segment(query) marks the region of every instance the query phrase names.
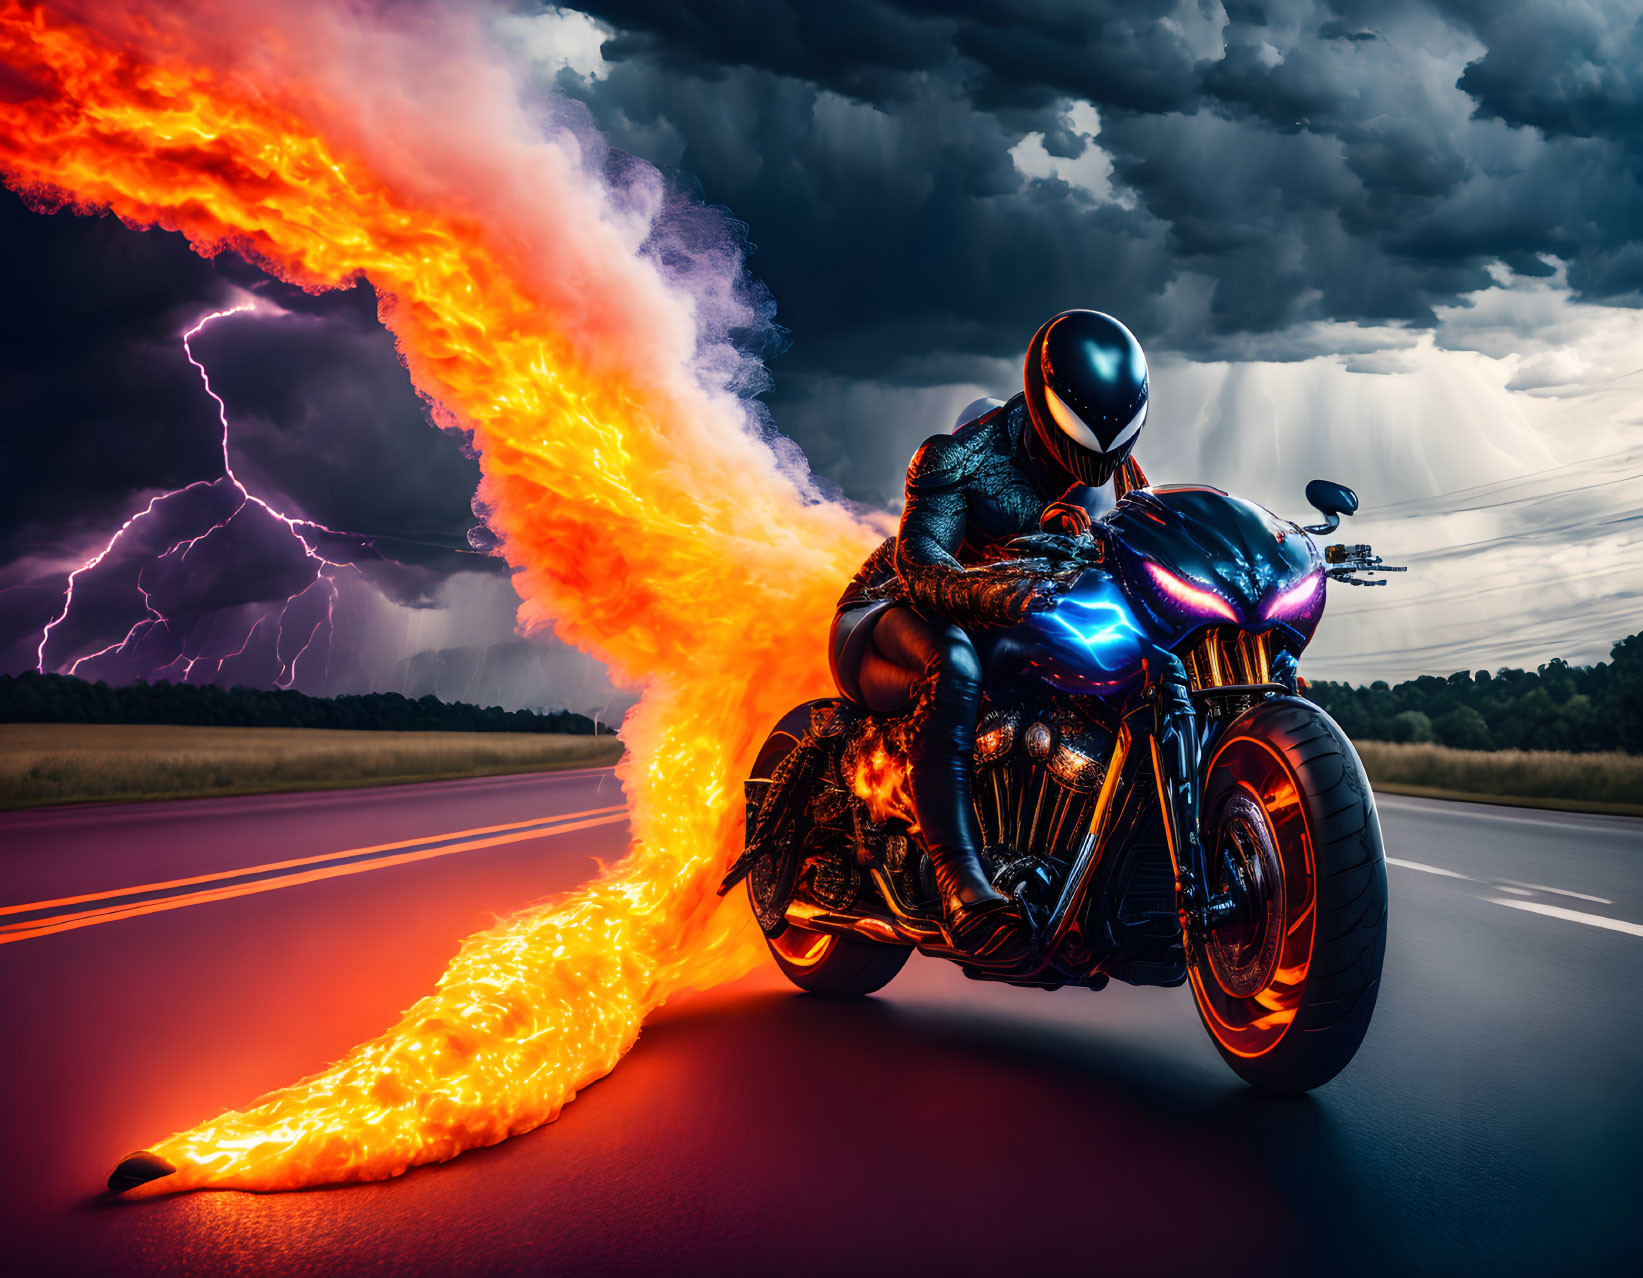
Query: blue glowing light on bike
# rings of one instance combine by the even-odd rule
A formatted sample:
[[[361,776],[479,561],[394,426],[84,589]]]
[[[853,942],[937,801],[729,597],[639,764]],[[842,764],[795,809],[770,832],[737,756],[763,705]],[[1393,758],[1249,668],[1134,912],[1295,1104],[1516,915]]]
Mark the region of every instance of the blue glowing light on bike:
[[[1136,615],[1118,580],[1099,568],[1086,572],[1073,588],[1048,610],[1031,612],[1014,631],[1003,649],[1007,660],[1022,656],[1033,677],[1061,690],[1079,694],[1105,694],[1142,673],[1142,660],[1152,644],[1144,617]]]
[[[1129,636],[1140,634],[1127,609],[1118,603],[1069,597],[1054,611],[1053,619],[1083,645],[1093,651],[1119,643],[1129,643]],[[1071,607],[1092,615],[1088,620],[1075,621],[1066,614]]]

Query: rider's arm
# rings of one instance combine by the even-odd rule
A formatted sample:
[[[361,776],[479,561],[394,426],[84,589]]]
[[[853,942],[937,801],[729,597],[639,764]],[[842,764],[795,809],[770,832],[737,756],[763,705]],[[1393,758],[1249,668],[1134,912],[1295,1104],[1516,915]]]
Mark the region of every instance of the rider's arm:
[[[950,436],[936,436],[925,442],[909,466],[904,507],[896,543],[895,568],[910,601],[964,627],[1004,626],[1019,621],[1041,592],[1041,578],[1010,570],[1008,564],[966,567],[955,556],[963,543],[966,520],[969,459],[962,443]]]

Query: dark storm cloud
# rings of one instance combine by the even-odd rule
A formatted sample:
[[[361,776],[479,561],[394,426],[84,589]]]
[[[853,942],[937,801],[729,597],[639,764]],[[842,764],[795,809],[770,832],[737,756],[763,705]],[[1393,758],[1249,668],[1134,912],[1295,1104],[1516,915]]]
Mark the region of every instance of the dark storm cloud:
[[[1488,45],[1488,53],[1467,67],[1459,86],[1477,101],[1479,115],[1540,129],[1549,135],[1609,138],[1635,151],[1643,146],[1643,15],[1630,0],[1578,5],[1542,0],[1503,5],[1473,2],[1451,6]]]
[[[12,268],[13,303],[0,318],[0,388],[5,404],[6,465],[0,466],[0,669],[32,667],[42,627],[62,608],[65,577],[155,495],[201,482],[132,526],[99,568],[80,579],[71,615],[53,632],[47,664],[57,665],[117,640],[147,615],[138,580],[169,629],[139,632],[123,661],[107,659],[84,673],[121,680],[151,670],[149,649],[233,651],[254,619],[314,582],[315,566],[286,526],[254,506],[181,558],[153,558],[178,540],[203,533],[235,510],[239,495],[224,478],[217,413],[181,350],[180,333],[203,315],[254,294],[264,313],[218,320],[193,342],[230,409],[232,463],[241,481],[284,513],[358,535],[311,539],[328,558],[358,566],[343,573],[403,605],[431,606],[454,571],[501,573],[501,562],[466,550],[477,467],[458,440],[432,429],[365,288],[314,296],[280,284],[229,255],[206,262],[173,233],[132,231],[111,217],[41,216],[7,192],[0,196],[0,229]],[[297,608],[297,615],[324,599],[316,592]]]
[[[463,553],[467,529],[475,523],[468,505],[480,472],[457,439],[431,429],[424,404],[413,392],[388,335],[376,320],[373,295],[362,287],[337,297],[281,296],[280,301],[308,309],[270,317],[252,316],[222,321],[195,339],[194,347],[211,372],[213,385],[231,407],[234,469],[252,490],[286,499],[293,510],[328,526],[373,539],[387,558],[410,564],[437,563]],[[483,562],[462,554],[464,569]]]
[[[1155,231],[1150,218],[1117,208],[1094,209],[1081,193],[1061,182],[1041,182],[1025,190],[1008,152],[1022,134],[974,107],[956,86],[938,78],[891,111],[787,77],[752,71],[725,73],[707,93],[693,76],[659,76],[644,64],[620,64],[590,94],[597,119],[618,143],[700,181],[703,193],[749,224],[760,247],[752,265],[779,301],[781,319],[802,338],[776,367],[865,376],[893,369],[912,378],[945,378],[954,371],[931,363],[1017,343],[1052,294],[1072,303],[1088,293],[1078,283],[1096,276],[1133,311],[1148,304],[1170,278],[1160,252],[1134,253]]]
[[[175,431],[172,423],[199,393],[192,369],[165,350],[189,320],[223,295],[223,281],[176,236],[134,234],[112,218],[41,217],[8,192],[0,194],[0,237],[6,246],[9,304],[0,310],[0,384],[4,397],[6,464],[0,468],[0,544],[10,545],[29,525],[52,526],[106,513],[140,486],[174,487],[213,473],[215,444],[207,430]]]
[[[1497,259],[1526,274],[1545,274],[1544,253],[1566,258],[1576,295],[1623,300],[1643,282],[1635,229],[1643,213],[1636,167],[1641,39],[1633,6],[1497,5],[1488,0],[1217,3],[1213,0],[1077,3],[934,0],[855,0],[842,4],[595,0],[581,7],[614,29],[601,78],[558,77],[620,145],[677,171],[750,224],[761,249],[752,265],[769,283],[798,341],[777,367],[777,405],[803,377],[826,373],[900,381],[940,380],[977,356],[1013,356],[1037,320],[1062,305],[1098,304],[1123,314],[1149,341],[1195,356],[1305,357],[1315,349],[1285,332],[1319,319],[1431,326],[1435,309],[1490,283],[1486,268]],[[1044,152],[1070,160],[1084,151],[1066,108],[1081,99],[1099,109],[1116,202],[1055,179],[1025,180],[1009,154],[1029,134],[1041,134]]]
[[[189,251],[179,235],[129,230],[110,217],[39,216],[9,193],[0,198],[0,223],[18,301],[0,317],[0,380],[5,396],[7,463],[0,471],[0,543],[13,557],[52,549],[79,530],[111,528],[136,509],[135,497],[222,475],[216,411],[183,354],[178,337],[192,321],[252,292],[271,314],[222,319],[195,339],[195,347],[230,406],[232,463],[254,490],[291,502],[291,513],[379,538],[385,554],[414,563],[438,563],[463,546],[477,469],[458,441],[433,430],[374,313],[374,298],[366,288],[315,296],[279,284],[228,255],[210,263]]]
[[[1467,67],[1458,84],[1476,103],[1476,116],[1535,131],[1553,141],[1569,161],[1548,177],[1576,184],[1581,197],[1567,201],[1554,233],[1562,242],[1561,255],[1571,258],[1569,280],[1582,294],[1599,299],[1634,298],[1643,288],[1643,246],[1636,232],[1643,214],[1638,175],[1643,171],[1643,15],[1631,0],[1571,5],[1545,0],[1503,6],[1466,0],[1453,6],[1488,46],[1488,52]]]
[[[704,0],[683,4],[659,4],[651,0],[596,0],[578,7],[620,29],[604,50],[612,61],[643,59],[679,73],[717,78],[734,67],[768,71],[881,104],[908,100],[918,93],[914,74],[940,72],[966,81],[975,100],[985,107],[1043,107],[1068,95],[1134,110],[1175,109],[1193,96],[1195,53],[1178,29],[1164,22],[1183,6],[1173,0],[1105,0],[1076,4],[1021,0],[973,0],[969,3],[943,3],[939,0],[842,0],[832,4],[762,3],[757,0]]]

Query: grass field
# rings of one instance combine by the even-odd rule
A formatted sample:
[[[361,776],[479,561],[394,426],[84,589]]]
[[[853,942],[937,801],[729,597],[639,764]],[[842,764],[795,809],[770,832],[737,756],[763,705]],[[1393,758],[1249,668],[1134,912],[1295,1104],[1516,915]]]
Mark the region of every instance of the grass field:
[[[214,728],[150,725],[0,724],[0,809],[80,802],[223,795],[396,783],[454,777],[493,775],[613,763],[622,750],[614,737],[495,733],[369,732],[272,728]],[[1643,816],[1643,757],[1618,754],[1575,755],[1549,752],[1465,752],[1429,744],[1399,744],[1369,741],[1356,743],[1371,779],[1381,791]]]
[[[1643,756],[1519,751],[1479,752],[1456,750],[1433,744],[1404,744],[1364,741],[1356,743],[1371,781],[1382,791],[1446,798],[1470,798],[1516,805],[1643,815]]]
[[[142,725],[0,724],[0,809],[79,802],[223,795],[367,785],[608,765],[621,754],[615,737],[517,733],[370,732],[274,728],[230,728]]]

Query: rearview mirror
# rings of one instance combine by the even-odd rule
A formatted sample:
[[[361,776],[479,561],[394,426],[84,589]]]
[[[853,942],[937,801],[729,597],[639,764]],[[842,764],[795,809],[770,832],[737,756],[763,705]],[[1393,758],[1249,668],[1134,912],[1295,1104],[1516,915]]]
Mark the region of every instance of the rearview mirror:
[[[1358,498],[1354,491],[1344,485],[1324,479],[1316,479],[1306,484],[1305,495],[1309,503],[1326,517],[1327,522],[1323,525],[1309,526],[1304,530],[1310,533],[1325,534],[1334,532],[1339,525],[1341,515],[1352,515],[1358,508]]]

